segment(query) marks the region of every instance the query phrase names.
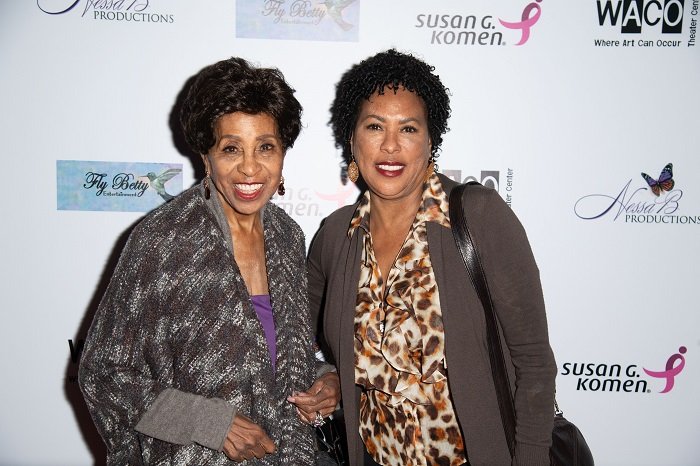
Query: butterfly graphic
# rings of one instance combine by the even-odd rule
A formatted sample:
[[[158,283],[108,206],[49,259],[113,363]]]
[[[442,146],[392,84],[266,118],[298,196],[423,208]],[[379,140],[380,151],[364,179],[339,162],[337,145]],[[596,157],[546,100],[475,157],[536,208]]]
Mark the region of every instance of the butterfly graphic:
[[[669,191],[673,188],[675,184],[672,171],[673,165],[672,163],[668,163],[662,170],[657,180],[642,172],[641,175],[650,187],[655,196],[659,196],[662,191]]]

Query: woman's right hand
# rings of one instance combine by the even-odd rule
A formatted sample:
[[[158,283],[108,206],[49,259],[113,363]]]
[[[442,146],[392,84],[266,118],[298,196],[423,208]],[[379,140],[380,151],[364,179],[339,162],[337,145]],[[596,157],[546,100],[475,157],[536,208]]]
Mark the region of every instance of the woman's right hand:
[[[332,414],[336,409],[341,397],[339,376],[336,372],[328,372],[316,379],[307,392],[301,392],[295,393],[287,398],[288,401],[296,405],[300,419],[308,424],[313,425],[315,421],[320,420]]]
[[[236,414],[230,428],[224,443],[223,451],[229,459],[238,462],[254,458],[261,458],[270,453],[274,453],[276,448],[274,443],[261,427],[245,416],[241,414]]]

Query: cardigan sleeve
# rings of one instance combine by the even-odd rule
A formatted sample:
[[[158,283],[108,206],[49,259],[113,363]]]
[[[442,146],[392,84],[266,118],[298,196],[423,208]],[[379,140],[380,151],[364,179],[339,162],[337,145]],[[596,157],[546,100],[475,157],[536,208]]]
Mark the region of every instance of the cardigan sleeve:
[[[515,369],[516,449],[513,465],[548,465],[554,409],[554,383],[556,372],[554,357],[549,343],[544,301],[538,269],[523,227],[511,209],[493,189],[481,188],[482,195],[465,197],[464,206],[469,212],[468,219],[473,218],[479,220],[470,222],[477,250],[481,258],[494,303],[494,307]]]
[[[325,228],[323,224],[314,237],[310,246],[309,253],[307,259],[308,289],[310,312],[312,320],[312,330],[317,339],[322,338],[322,318],[323,304],[326,282],[326,278],[322,262],[323,256]],[[319,344],[323,347],[323,342],[319,340]]]
[[[194,442],[214,450],[222,451],[225,439],[236,413],[236,407],[219,398],[209,398],[171,388],[168,388],[161,392],[136,425],[135,430],[149,436],[175,444],[186,445]]]
[[[159,313],[156,259],[151,255],[157,250],[148,239],[150,235],[141,226],[137,226],[128,241],[91,325],[81,359],[79,377],[80,386],[94,422],[108,449],[110,464],[141,464],[137,429],[148,436],[179,444],[198,443],[206,447],[220,450],[235,413],[235,407],[220,399],[208,399],[174,389],[158,378],[154,368],[160,366],[153,362],[172,358],[165,336],[168,330],[168,319]]]

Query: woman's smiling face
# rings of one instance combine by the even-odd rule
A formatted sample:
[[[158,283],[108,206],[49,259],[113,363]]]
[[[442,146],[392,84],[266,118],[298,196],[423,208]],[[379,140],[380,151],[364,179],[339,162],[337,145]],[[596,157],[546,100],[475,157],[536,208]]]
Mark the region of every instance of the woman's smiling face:
[[[352,151],[360,172],[372,194],[388,200],[396,200],[413,196],[420,196],[426,176],[426,171],[431,151],[431,146],[426,111],[422,99],[414,93],[401,88],[395,92],[386,88],[384,94],[374,93],[361,107],[351,141]]]
[[[253,114],[236,112],[221,116],[216,122],[214,130],[216,141],[208,153],[202,156],[205,166],[218,193],[222,205],[229,220],[257,214],[276,192],[280,183],[285,152],[277,130],[277,123],[273,117],[265,113]]]

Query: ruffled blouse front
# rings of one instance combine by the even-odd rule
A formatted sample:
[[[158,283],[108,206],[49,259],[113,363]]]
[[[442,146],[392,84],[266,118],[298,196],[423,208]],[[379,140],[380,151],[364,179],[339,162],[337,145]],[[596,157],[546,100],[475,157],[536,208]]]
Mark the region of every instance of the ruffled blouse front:
[[[355,315],[355,382],[364,388],[360,405],[360,434],[369,452],[377,463],[385,465],[459,465],[466,462],[463,442],[449,392],[444,347],[444,332],[438,290],[428,248],[426,222],[435,222],[449,228],[447,197],[437,176],[433,175],[425,185],[422,202],[404,243],[384,283],[374,253],[369,225],[370,194],[366,193],[353,217],[348,234],[352,235],[357,228],[364,229],[362,260]]]

